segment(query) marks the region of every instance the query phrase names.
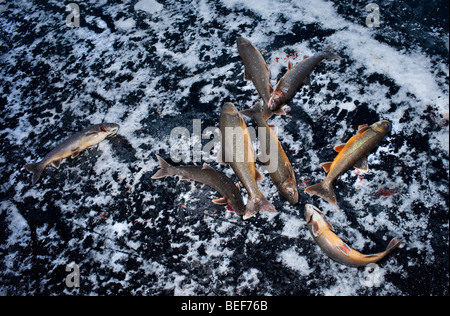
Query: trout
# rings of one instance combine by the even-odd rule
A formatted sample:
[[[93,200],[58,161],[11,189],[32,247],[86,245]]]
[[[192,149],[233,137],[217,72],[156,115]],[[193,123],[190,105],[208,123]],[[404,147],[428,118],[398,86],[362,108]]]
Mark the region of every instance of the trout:
[[[245,211],[245,207],[239,190],[239,186],[234,184],[232,180],[225,174],[211,167],[205,163],[202,167],[198,166],[173,166],[157,155],[157,160],[158,158],[160,169],[152,177],[152,179],[157,179],[172,176],[179,176],[181,180],[192,180],[206,185],[216,190],[223,197],[212,201],[213,203],[221,205],[230,205],[238,215],[244,215]]]
[[[253,216],[259,211],[267,211],[274,212],[275,208],[260,191],[257,185],[257,181],[262,180],[262,177],[255,166],[255,158],[251,143],[251,138],[245,122],[240,114],[232,103],[228,102],[223,106],[219,122],[219,126],[221,133],[221,152],[217,158],[225,163],[229,163],[237,176],[248,192],[248,200],[243,218],[247,219]]]
[[[270,73],[266,63],[260,51],[255,48],[250,41],[244,38],[240,37],[237,40],[237,48],[245,68],[244,75],[245,80],[252,81],[259,94],[263,101],[264,106],[263,117],[267,121],[274,113],[269,109],[268,105],[273,89],[270,80]]]
[[[261,104],[258,101],[252,109],[241,111],[240,113],[253,119],[256,121],[258,128],[258,138],[262,128],[265,132],[266,139],[260,139],[260,143],[265,142],[265,150],[269,149],[269,154],[263,152],[261,156],[265,156],[263,159],[263,163],[268,167],[268,171],[271,178],[281,195],[293,205],[298,204],[298,195],[297,184],[293,168],[274,131],[267,123],[263,116]],[[271,165],[275,163],[275,167]]]
[[[375,263],[382,259],[401,244],[404,239],[393,238],[388,245],[385,251],[377,254],[365,255],[351,248],[336,235],[332,226],[325,218],[323,213],[318,210],[315,206],[306,203],[304,214],[308,227],[314,240],[325,253],[329,257],[334,260],[345,265],[355,267],[365,266],[371,263]]]
[[[369,126],[366,124],[359,126],[358,133],[352,137],[350,139],[346,144],[337,145],[334,149],[338,154],[335,159],[331,162],[322,163],[321,165],[327,174],[326,178],[321,183],[308,187],[305,191],[310,194],[319,196],[331,204],[337,205],[336,197],[332,185],[335,180],[342,174],[352,167],[365,171],[368,171],[367,155],[374,150],[391,128],[391,122],[383,120]]]
[[[330,44],[323,52],[317,53],[310,57],[304,57],[306,58],[294,67],[293,68],[291,63],[289,62],[287,71],[277,84],[272,94],[268,105],[270,110],[277,111],[281,109],[281,107],[292,99],[303,84],[310,84],[309,76],[315,66],[325,59],[328,60],[339,60],[343,58],[333,52]]]
[[[105,123],[101,124],[93,125],[74,134],[62,142],[58,145],[44,157],[44,159],[37,163],[26,164],[24,167],[33,174],[32,179],[33,186],[40,178],[46,166],[50,164],[57,168],[59,168],[62,159],[70,156],[73,158],[77,156],[80,152],[89,147],[96,145],[108,137],[110,137],[116,134],[119,128],[119,124],[109,123]]]

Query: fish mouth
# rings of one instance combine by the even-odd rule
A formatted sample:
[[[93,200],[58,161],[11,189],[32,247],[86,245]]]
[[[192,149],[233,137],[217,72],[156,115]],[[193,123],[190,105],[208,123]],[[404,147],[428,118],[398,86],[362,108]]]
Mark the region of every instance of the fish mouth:
[[[250,41],[242,37],[238,37],[237,40],[236,39],[238,45],[245,45],[250,46],[252,45]]]
[[[108,132],[108,133],[107,137],[111,137],[116,135],[119,129],[119,127],[113,127],[115,128],[111,128]]]

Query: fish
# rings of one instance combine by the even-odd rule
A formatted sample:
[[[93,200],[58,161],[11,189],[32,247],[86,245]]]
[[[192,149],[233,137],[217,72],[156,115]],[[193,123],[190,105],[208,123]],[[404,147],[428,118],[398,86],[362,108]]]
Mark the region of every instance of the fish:
[[[327,174],[326,178],[321,182],[306,188],[305,192],[313,195],[317,195],[333,205],[337,205],[337,202],[334,190],[332,186],[333,182],[342,174],[352,167],[352,166],[363,171],[368,171],[367,155],[379,144],[391,128],[391,122],[386,120],[382,120],[371,125],[364,124],[359,126],[357,134],[350,138],[347,143],[336,146],[334,149],[338,154],[332,162],[326,162],[321,164]]]
[[[225,163],[229,163],[237,176],[248,192],[248,200],[243,219],[247,219],[255,215],[260,211],[275,212],[275,208],[265,197],[258,187],[257,182],[264,179],[255,167],[255,158],[251,143],[251,138],[246,124],[240,113],[236,109],[233,103],[227,101],[222,108],[219,123],[219,128],[221,132],[221,150],[218,156],[219,161]]]
[[[267,123],[263,116],[263,110],[260,102],[257,102],[252,109],[240,111],[240,113],[255,120],[259,129],[265,129],[266,141],[266,150],[270,148],[270,152],[264,160],[264,165],[269,166],[268,171],[271,178],[280,193],[287,201],[293,205],[297,204],[299,198],[294,170],[274,131]],[[272,167],[272,161],[269,159],[276,154],[276,166]],[[272,143],[276,148],[276,153],[272,153]],[[264,140],[259,139],[262,143]],[[258,137],[260,136],[258,132]]]
[[[252,82],[257,90],[259,95],[262,99],[264,104],[264,109],[263,116],[265,120],[268,120],[274,113],[269,109],[268,104],[273,91],[273,88],[270,82],[270,72],[264,59],[260,51],[256,49],[250,41],[242,37],[237,37],[237,45],[238,51],[244,65],[245,70],[244,73],[244,79]],[[281,112],[278,114],[282,114],[282,110]]]
[[[32,173],[32,184],[35,185],[40,178],[45,168],[50,164],[57,168],[59,168],[62,159],[69,157],[69,156],[73,158],[79,155],[80,152],[89,147],[96,145],[108,137],[110,137],[116,134],[120,127],[118,124],[112,123],[104,123],[102,124],[92,125],[72,135],[59,144],[52,150],[39,162],[25,165],[24,168],[25,168]]]
[[[213,203],[221,205],[229,205],[239,215],[244,215],[245,211],[245,206],[240,193],[239,185],[235,185],[231,179],[226,174],[215,169],[205,163],[201,166],[174,166],[170,164],[158,155],[156,155],[160,168],[151,178],[156,179],[164,178],[170,176],[179,176],[181,180],[192,180],[206,185],[216,190],[223,197],[212,201]]]
[[[348,266],[357,267],[366,266],[371,263],[376,263],[385,257],[402,243],[404,239],[395,237],[389,243],[385,251],[379,253],[367,255],[361,253],[351,248],[334,233],[334,228],[325,218],[324,214],[316,207],[310,204],[305,204],[304,214],[307,224],[307,225],[314,240],[325,253],[329,257],[335,261]]]
[[[328,60],[340,60],[343,58],[333,52],[330,44],[324,51],[317,53],[310,57],[306,57],[300,62],[293,67],[290,61],[288,64],[288,70],[276,85],[268,103],[268,106],[271,111],[279,111],[283,105],[289,102],[295,95],[302,85],[306,84],[310,86],[310,81],[309,77],[315,66],[325,59]]]

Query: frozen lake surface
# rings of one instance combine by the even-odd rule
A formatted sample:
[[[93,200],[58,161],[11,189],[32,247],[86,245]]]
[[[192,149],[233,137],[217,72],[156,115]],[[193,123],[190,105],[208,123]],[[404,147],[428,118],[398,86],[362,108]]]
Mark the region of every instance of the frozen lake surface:
[[[57,1],[4,1],[0,1],[0,227],[0,294],[11,295],[449,295],[449,122],[448,1],[431,1],[421,4],[409,1],[380,1],[380,27],[367,27],[365,1],[198,0],[86,1],[80,2],[80,27],[67,27],[65,2]],[[303,87],[290,103],[291,117],[275,117],[269,121],[278,127],[279,138],[296,172],[301,202],[293,207],[279,195],[267,174],[259,187],[276,208],[276,214],[259,214],[246,221],[227,208],[211,203],[219,195],[206,186],[173,178],[150,180],[158,168],[155,153],[168,159],[171,151],[170,133],[175,126],[193,130],[193,119],[201,119],[202,128],[217,127],[221,106],[229,100],[240,110],[249,108],[259,99],[252,83],[243,80],[243,67],[234,42],[239,35],[248,38],[263,54],[270,70],[273,86],[282,77],[290,60],[294,64],[331,44],[343,61],[320,63],[311,76],[311,87]],[[371,124],[383,118],[392,122],[392,130],[369,157],[369,171],[364,174],[350,170],[334,183],[339,209],[303,191],[307,186],[320,181],[326,176],[319,164],[334,159],[333,146],[348,140],[361,124]],[[314,204],[324,212],[339,236],[353,248],[365,253],[382,252],[392,237],[405,237],[403,245],[379,263],[377,271],[347,267],[330,260],[312,240],[302,213],[306,203]],[[31,186],[31,175],[22,165],[40,160],[60,141],[83,128],[106,121],[122,125],[118,135],[62,163],[59,169],[48,167],[37,185]],[[66,287],[66,264],[77,264],[81,274],[79,289]],[[238,181],[230,167],[212,162],[213,166]]]

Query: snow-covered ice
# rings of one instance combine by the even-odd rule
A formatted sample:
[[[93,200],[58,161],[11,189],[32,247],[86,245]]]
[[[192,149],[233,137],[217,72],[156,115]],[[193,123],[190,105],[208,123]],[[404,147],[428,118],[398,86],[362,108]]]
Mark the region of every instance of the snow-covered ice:
[[[449,126],[448,7],[444,12],[440,0],[414,7],[406,1],[380,1],[381,27],[373,28],[365,26],[365,1],[300,1],[170,0],[80,1],[80,27],[67,27],[65,4],[54,0],[42,2],[0,1],[0,199],[0,295],[52,295],[65,294],[104,295],[448,295],[449,229]],[[273,86],[284,73],[290,60],[293,64],[331,44],[343,61],[320,63],[311,76],[312,86],[302,88],[290,104],[292,117],[275,117],[270,121],[277,126],[280,140],[295,169],[300,191],[300,204],[292,206],[280,197],[267,175],[259,187],[277,209],[277,214],[260,214],[246,221],[224,207],[211,203],[218,195],[208,187],[174,178],[150,180],[159,167],[154,154],[169,158],[171,148],[170,133],[177,126],[193,131],[193,119],[200,119],[203,127],[217,127],[221,105],[230,100],[241,110],[250,107],[259,99],[252,83],[243,80],[243,67],[234,41],[238,35],[248,38],[265,55]],[[339,210],[315,196],[304,193],[305,187],[326,177],[319,163],[334,159],[333,146],[349,139],[361,124],[370,124],[384,118],[394,123],[391,131],[369,158],[370,170],[363,174],[351,169],[335,182]],[[367,282],[368,270],[343,266],[330,260],[311,239],[302,213],[306,202],[320,207],[343,240],[362,253],[382,252],[392,237],[405,237],[404,244],[379,264],[379,284]],[[48,166],[37,185],[31,187],[31,176],[22,166],[39,159],[70,134],[101,121],[121,124],[118,135],[64,162],[58,170]],[[81,287],[67,288],[65,266],[73,262],[80,267]],[[237,181],[230,167],[212,163]]]

